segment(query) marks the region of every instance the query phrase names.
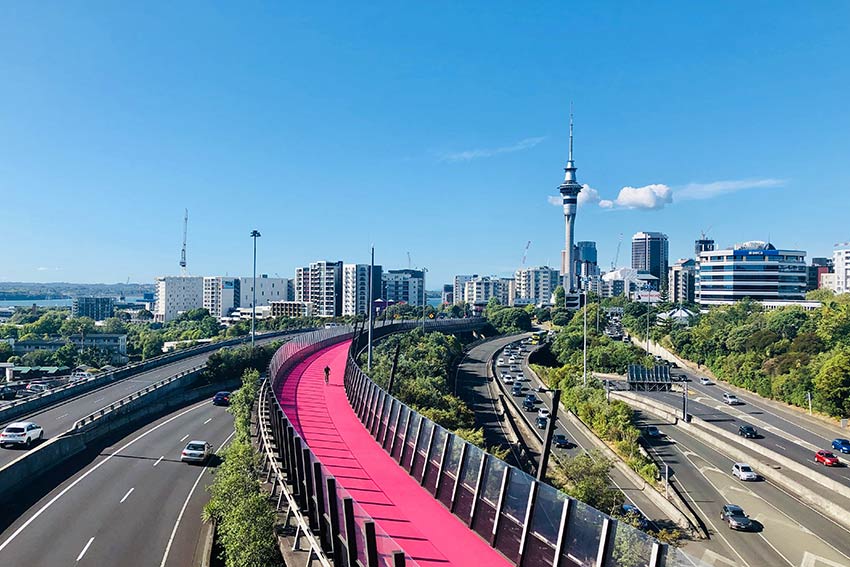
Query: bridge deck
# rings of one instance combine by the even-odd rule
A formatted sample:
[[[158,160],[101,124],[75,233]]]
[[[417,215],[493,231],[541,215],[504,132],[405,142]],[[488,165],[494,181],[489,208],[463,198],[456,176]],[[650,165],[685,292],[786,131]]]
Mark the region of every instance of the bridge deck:
[[[453,515],[424,489],[384,451],[363,426],[349,404],[343,386],[343,376],[350,342],[344,342],[318,352],[295,367],[276,394],[293,426],[328,470],[387,534],[400,545],[408,556],[423,566],[510,565],[508,561]],[[331,367],[330,384],[324,385],[323,370],[326,365]]]

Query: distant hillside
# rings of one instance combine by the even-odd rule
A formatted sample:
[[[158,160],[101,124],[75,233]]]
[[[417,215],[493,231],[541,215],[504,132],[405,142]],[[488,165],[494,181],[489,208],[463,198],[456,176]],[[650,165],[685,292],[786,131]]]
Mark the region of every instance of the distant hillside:
[[[153,284],[120,283],[110,284],[87,284],[60,282],[43,283],[21,282],[0,282],[0,300],[29,300],[64,299],[81,296],[123,296],[127,297],[138,296],[145,292],[154,292]]]

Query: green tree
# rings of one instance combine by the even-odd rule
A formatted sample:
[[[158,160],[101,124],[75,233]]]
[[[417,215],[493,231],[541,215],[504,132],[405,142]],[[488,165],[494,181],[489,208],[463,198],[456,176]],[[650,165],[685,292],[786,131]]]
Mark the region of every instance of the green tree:
[[[13,350],[10,344],[4,341],[0,341],[0,362],[7,362],[9,358],[13,355]]]
[[[80,317],[76,318],[68,318],[63,321],[59,330],[59,334],[63,337],[67,338],[73,335],[81,335],[84,339],[85,335],[89,335],[95,331],[95,322],[91,318],[85,317]]]
[[[850,348],[843,347],[827,355],[814,379],[815,399],[820,407],[832,416],[839,417],[850,417]]]
[[[555,299],[554,304],[555,309],[565,307],[566,295],[565,290],[562,285],[558,285],[555,289],[554,294]],[[553,316],[554,319],[554,313]]]
[[[25,354],[22,358],[22,362],[24,366],[53,366],[53,353],[47,350],[36,350]]]
[[[78,348],[72,343],[68,342],[53,353],[52,359],[55,366],[62,366],[73,367],[77,365]]]
[[[161,334],[156,332],[149,332],[144,335],[142,339],[142,347],[141,352],[143,360],[144,360],[158,356],[162,354],[162,349],[164,345],[164,340]]]
[[[127,334],[127,327],[123,320],[117,317],[113,317],[105,320],[104,324],[101,328],[104,333],[111,334]]]
[[[146,321],[153,320],[154,316],[152,312],[146,309],[141,309],[136,315],[137,320]]]
[[[589,454],[582,454],[564,459],[561,465],[550,467],[550,480],[555,487],[565,491],[571,496],[597,509],[608,513],[612,512],[622,504],[623,497],[620,491],[610,487],[608,481],[608,474],[612,465],[602,454],[594,450]]]
[[[58,311],[47,311],[35,321],[24,326],[25,332],[41,337],[47,337],[58,334],[62,325],[66,319],[66,315]]]

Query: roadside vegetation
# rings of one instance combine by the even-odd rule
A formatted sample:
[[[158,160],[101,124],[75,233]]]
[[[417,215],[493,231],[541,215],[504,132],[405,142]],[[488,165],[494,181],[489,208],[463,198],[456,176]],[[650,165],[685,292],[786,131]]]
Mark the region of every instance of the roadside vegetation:
[[[214,482],[209,488],[210,500],[204,508],[202,516],[205,521],[215,521],[217,539],[223,551],[222,558],[226,567],[249,567],[282,565],[274,532],[276,513],[258,479],[260,462],[251,442],[251,410],[257,395],[259,374],[256,369],[246,369],[242,375],[242,387],[233,393],[229,410],[234,416],[235,434],[231,442],[221,454],[222,462],[214,471]]]

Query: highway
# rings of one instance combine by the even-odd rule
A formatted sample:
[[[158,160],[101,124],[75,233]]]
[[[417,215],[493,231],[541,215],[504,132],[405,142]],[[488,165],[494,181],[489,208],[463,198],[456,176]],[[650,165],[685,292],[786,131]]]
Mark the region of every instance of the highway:
[[[34,421],[43,427],[45,440],[65,432],[79,419],[134,392],[168,377],[204,364],[213,352],[203,353],[134,375],[73,398],[63,401],[56,405],[41,409],[30,415],[19,417],[13,421]],[[0,453],[0,468],[23,454],[24,448],[1,448]],[[275,340],[272,337],[256,341],[261,344]],[[0,427],[5,427],[4,422]]]
[[[180,452],[191,439],[207,440],[217,452],[233,433],[233,420],[226,408],[213,406],[208,399],[163,417],[117,441],[97,455],[95,459],[32,505],[0,534],[0,564],[28,566],[84,565],[161,566],[191,566],[196,556],[202,526],[200,515],[208,496],[205,489],[212,481],[211,468],[179,462]]]
[[[688,542],[687,551],[710,565],[730,565],[748,567],[788,566],[799,567],[850,567],[850,533],[770,482],[741,482],[730,474],[733,461],[675,426],[660,422],[657,418],[636,412],[640,424],[657,426],[665,436],[648,442],[649,448],[657,460],[670,465],[672,482],[677,483],[684,497],[705,523],[711,538],[710,542]],[[719,518],[721,507],[727,503],[739,504],[757,524],[757,532],[740,532],[731,530]]]

